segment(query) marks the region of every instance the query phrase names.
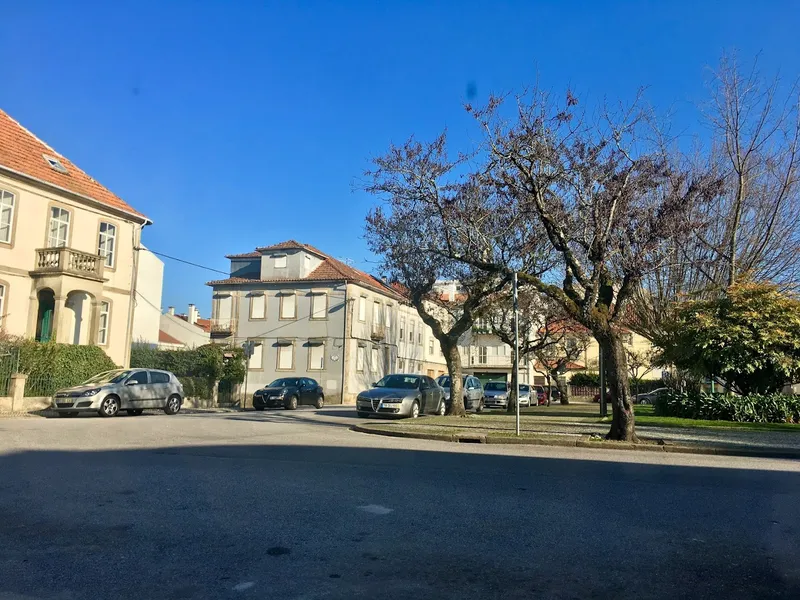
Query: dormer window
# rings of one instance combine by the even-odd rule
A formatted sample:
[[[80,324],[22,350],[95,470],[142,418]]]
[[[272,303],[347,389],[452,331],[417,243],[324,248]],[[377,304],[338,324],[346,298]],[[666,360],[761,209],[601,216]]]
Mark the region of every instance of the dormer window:
[[[51,168],[61,173],[66,174],[68,173],[66,167],[62,164],[58,158],[48,155],[41,155]]]
[[[287,268],[287,256],[284,254],[280,255],[273,255],[274,264],[274,268]]]

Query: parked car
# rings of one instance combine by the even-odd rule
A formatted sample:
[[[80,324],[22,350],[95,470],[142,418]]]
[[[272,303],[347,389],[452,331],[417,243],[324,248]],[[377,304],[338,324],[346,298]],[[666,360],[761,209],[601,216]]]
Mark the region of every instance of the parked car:
[[[446,407],[444,390],[430,377],[422,375],[392,374],[384,377],[373,385],[371,389],[357,394],[357,413],[359,417],[365,418],[374,414],[393,416],[417,418],[422,413],[445,415]]]
[[[61,417],[76,416],[82,412],[96,412],[103,417],[112,417],[118,414],[120,410],[126,410],[129,415],[140,415],[146,409],[161,409],[168,415],[177,414],[181,409],[184,393],[182,385],[175,375],[167,371],[148,369],[118,369],[98,374],[77,386],[57,391],[53,397],[52,407]]]
[[[322,388],[316,380],[310,378],[293,377],[277,379],[264,388],[257,390],[253,396],[253,407],[257,410],[281,407],[293,410],[300,405],[312,405],[319,409],[324,406],[324,393]]]
[[[508,400],[508,384],[504,381],[495,381],[484,384],[484,402],[486,407],[491,408],[507,408]]]
[[[519,385],[519,403],[521,407],[527,407],[531,406],[531,401],[532,397],[531,390],[531,386],[527,384],[521,383]]]
[[[464,374],[462,383],[463,387],[464,403],[465,409],[480,412],[484,409],[484,395],[483,386],[478,378]],[[436,379],[436,383],[443,388],[445,396],[445,402],[449,407],[450,401],[450,384],[451,380],[448,375],[442,375]]]
[[[537,399],[537,405],[547,405],[548,395],[546,389],[540,385],[535,385],[534,388],[536,393]]]
[[[655,404],[656,399],[661,395],[669,391],[669,388],[664,387],[658,388],[649,392],[636,395],[634,402],[637,404],[650,405]]]

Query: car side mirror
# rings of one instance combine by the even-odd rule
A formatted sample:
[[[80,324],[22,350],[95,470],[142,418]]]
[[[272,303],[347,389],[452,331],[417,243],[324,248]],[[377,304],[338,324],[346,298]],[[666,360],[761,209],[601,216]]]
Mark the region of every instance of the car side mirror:
[[[129,380],[124,384],[127,386],[133,386],[138,384],[138,382],[134,380]]]
[[[371,387],[377,387],[377,382],[372,382],[371,385]]]

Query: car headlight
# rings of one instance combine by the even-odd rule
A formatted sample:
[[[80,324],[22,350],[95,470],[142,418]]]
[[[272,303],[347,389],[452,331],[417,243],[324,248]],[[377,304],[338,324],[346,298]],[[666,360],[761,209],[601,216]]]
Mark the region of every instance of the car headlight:
[[[88,390],[84,391],[81,395],[82,397],[86,397],[93,396],[99,393],[102,390],[99,388],[95,388]]]
[[[445,400],[448,401],[450,400],[450,394],[449,392],[445,392],[444,397]]]
[[[506,400],[507,398],[507,394],[500,394],[496,396],[497,399],[502,400]]]

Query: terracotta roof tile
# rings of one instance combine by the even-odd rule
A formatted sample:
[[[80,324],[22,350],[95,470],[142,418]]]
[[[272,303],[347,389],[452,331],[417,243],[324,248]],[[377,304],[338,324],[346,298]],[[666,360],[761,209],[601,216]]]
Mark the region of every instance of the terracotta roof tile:
[[[2,110],[0,110],[0,166],[37,179],[80,195],[88,197],[99,203],[145,219],[146,217],[88,175],[69,160],[42,141]],[[66,173],[55,171],[42,156],[48,155],[58,159],[66,169]]]
[[[225,258],[231,259],[246,258],[257,258],[261,256],[260,252],[254,251],[256,252],[251,252],[239,254],[226,255]]]
[[[406,295],[399,289],[389,284],[386,284],[379,279],[352,267],[330,256],[310,245],[299,243],[293,239],[273,245],[256,248],[256,256],[259,252],[282,249],[303,249],[319,256],[323,259],[322,263],[307,276],[300,279],[285,279],[281,278],[261,279],[235,277],[207,282],[207,285],[230,285],[250,283],[270,283],[312,281],[348,281],[369,287],[391,296],[398,296],[405,299]],[[237,257],[246,255],[232,255]]]
[[[184,344],[181,341],[177,339],[165,332],[159,329],[159,337],[158,339],[159,343],[177,344],[182,345]]]

